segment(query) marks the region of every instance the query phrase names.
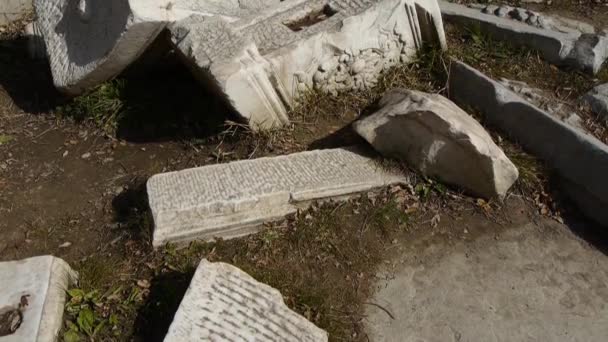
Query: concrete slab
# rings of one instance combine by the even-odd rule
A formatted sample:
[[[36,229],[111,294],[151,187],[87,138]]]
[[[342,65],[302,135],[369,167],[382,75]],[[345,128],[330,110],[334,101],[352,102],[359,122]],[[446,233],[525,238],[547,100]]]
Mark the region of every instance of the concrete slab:
[[[548,219],[539,225],[528,224],[520,227],[501,228],[502,233],[485,235],[472,242],[461,242],[443,245],[432,244],[416,252],[416,258],[400,255],[393,260],[398,266],[393,270],[386,270],[381,274],[389,279],[379,281],[376,292],[370,302],[378,304],[393,315],[394,320],[383,310],[375,306],[367,306],[366,329],[373,342],[392,341],[573,341],[597,342],[605,341],[608,334],[608,257],[573,234],[568,228]]]
[[[155,225],[152,244],[157,247],[170,242],[188,242],[196,239],[231,238],[257,232],[261,223],[282,218],[314,200],[342,197],[392,184],[408,182],[408,178],[403,175],[385,170],[372,159],[352,149],[330,149],[302,152],[283,156],[244,160],[155,175],[148,180],[147,186],[149,201]]]
[[[475,108],[484,113],[484,118],[489,124],[505,133],[519,143],[527,150],[546,162],[555,172],[565,180],[564,189],[585,215],[608,227],[608,213],[605,209],[608,205],[608,180],[605,176],[608,172],[608,146],[592,136],[570,126],[530,103],[503,85],[464,63],[452,62],[449,80],[449,95],[455,102]]]
[[[67,263],[61,259],[51,256],[41,256],[27,259],[0,263],[0,317],[8,317],[7,313],[14,312],[12,316],[13,322],[14,332],[3,336],[4,332],[0,332],[0,342],[48,342],[55,341],[63,322],[63,316],[66,293],[68,287],[76,278],[76,274],[72,271]]]
[[[181,303],[165,338],[164,342],[203,341],[268,341],[319,342],[328,340],[327,333],[287,307],[284,303],[281,293],[268,285],[258,282],[246,273],[231,265],[224,263],[211,263],[206,260],[202,260]]]
[[[249,120],[253,127],[267,128],[281,125],[288,121],[285,110],[292,105],[298,93],[313,88],[333,93],[350,90],[363,90],[374,86],[381,72],[399,63],[411,60],[423,44],[435,44],[445,48],[445,37],[439,9],[436,1],[404,0],[331,0],[300,0],[283,2],[232,22],[227,19],[216,17],[191,16],[170,26],[173,43],[201,79],[211,79],[205,83],[217,83],[226,96],[234,103],[236,110]]]

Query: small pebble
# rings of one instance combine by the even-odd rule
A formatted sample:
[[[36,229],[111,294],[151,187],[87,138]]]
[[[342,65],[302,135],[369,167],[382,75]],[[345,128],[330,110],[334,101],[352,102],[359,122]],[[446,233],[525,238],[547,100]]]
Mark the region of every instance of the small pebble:
[[[86,159],[90,158],[91,154],[92,153],[86,152],[88,153],[84,153],[81,157],[82,159]]]
[[[70,242],[64,242],[63,244],[59,245],[59,248],[66,248],[71,246],[73,244]]]

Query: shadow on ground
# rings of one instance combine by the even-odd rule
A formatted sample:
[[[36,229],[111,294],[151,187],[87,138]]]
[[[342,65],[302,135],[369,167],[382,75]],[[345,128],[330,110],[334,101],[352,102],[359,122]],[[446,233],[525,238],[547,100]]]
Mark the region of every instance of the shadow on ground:
[[[182,273],[180,272],[169,272],[156,277],[151,281],[150,293],[145,304],[139,309],[135,322],[135,328],[136,340],[150,342],[163,341],[176,312],[194,274],[194,270]]]
[[[114,221],[120,224],[123,230],[130,234],[134,239],[150,243],[153,230],[153,219],[148,204],[148,200],[146,188],[146,179],[138,178],[124,191],[115,197],[112,202],[112,206],[114,211]]]
[[[66,100],[54,87],[49,65],[45,59],[32,60],[28,53],[28,40],[24,37],[19,37],[12,39],[0,39],[0,86],[10,97],[15,105],[20,109],[26,112],[37,114],[49,112],[58,105]]]

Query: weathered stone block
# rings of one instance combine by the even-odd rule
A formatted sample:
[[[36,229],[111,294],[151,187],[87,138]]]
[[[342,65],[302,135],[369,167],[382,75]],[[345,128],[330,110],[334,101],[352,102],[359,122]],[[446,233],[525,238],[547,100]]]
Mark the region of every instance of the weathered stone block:
[[[406,177],[383,169],[371,159],[353,150],[345,149],[331,149],[297,153],[284,156],[270,157],[213,165],[156,175],[150,178],[147,184],[149,201],[155,225],[152,244],[157,247],[169,242],[188,242],[196,239],[231,238],[256,232],[261,223],[282,218],[313,200],[346,196],[391,184],[409,182]]]
[[[605,31],[597,31],[589,25],[572,20],[556,17],[549,17],[533,11],[505,6],[486,5],[466,6],[439,0],[441,11],[445,19],[468,26],[479,26],[483,32],[490,34],[493,38],[507,41],[513,44],[534,49],[540,52],[545,60],[553,64],[570,66],[593,74],[597,73],[608,56],[608,38]]]
[[[197,269],[164,340],[166,342],[176,342],[202,340],[211,341],[268,341],[319,342],[328,340],[327,333],[287,307],[284,302],[281,293],[268,285],[259,282],[238,268],[225,263],[212,263],[202,259]]]
[[[395,89],[386,93],[379,103],[380,110],[356,122],[354,126],[356,131],[370,143],[380,153],[403,160],[426,175],[436,177],[445,182],[459,186],[478,196],[486,198],[503,197],[518,177],[518,170],[493,141],[491,137],[477,121],[449,100],[441,95],[403,89]]]
[[[464,63],[454,62],[451,67],[449,88],[450,96],[456,101],[480,110],[489,124],[505,132],[529,151],[541,158],[559,175],[567,180],[565,189],[584,214],[608,227],[608,216],[602,208],[608,208],[608,178],[604,175],[608,174],[608,147],[599,140],[556,119],[551,115],[531,104],[499,83],[491,79]],[[589,203],[596,204],[591,207]]]
[[[324,0],[286,1],[276,8],[269,8],[237,21],[231,22],[223,18],[191,17],[170,26],[175,46],[201,77],[214,79],[243,116],[249,119],[252,126],[265,128],[280,125],[287,121],[286,109],[292,105],[299,92],[314,88],[333,93],[350,90],[363,90],[374,86],[381,72],[399,63],[410,60],[423,43],[437,44],[445,48],[445,38],[440,13],[436,1],[401,0],[370,0],[360,1],[338,0],[328,2]]]
[[[36,342],[48,342],[55,341],[63,322],[62,318],[66,294],[69,285],[76,280],[76,274],[72,271],[67,263],[61,259],[50,256],[41,256],[27,259],[0,263],[0,318],[12,320],[8,325],[11,330],[15,329],[11,334],[3,335],[7,332],[0,331],[0,342],[25,342],[29,341]],[[6,328],[5,322],[0,322],[1,328]]]

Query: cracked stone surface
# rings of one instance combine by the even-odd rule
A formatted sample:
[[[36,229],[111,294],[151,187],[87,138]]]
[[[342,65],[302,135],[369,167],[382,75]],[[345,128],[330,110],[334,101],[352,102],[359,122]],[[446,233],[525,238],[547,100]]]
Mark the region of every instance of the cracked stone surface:
[[[213,165],[156,175],[150,178],[147,184],[149,201],[155,225],[152,244],[157,247],[169,242],[188,242],[196,239],[231,238],[257,232],[261,223],[282,218],[313,200],[329,198],[339,198],[393,184],[409,182],[405,176],[383,169],[372,159],[353,149],[330,149],[302,152],[283,156],[263,158]]]
[[[513,44],[534,49],[540,52],[544,59],[553,64],[573,67],[595,75],[600,70],[604,61],[608,58],[608,33],[603,30],[598,30],[587,24],[573,20],[557,17],[553,17],[521,8],[516,8],[508,6],[484,5],[476,4],[466,6],[439,0],[440,7],[445,19],[467,26],[475,25],[480,27],[482,31],[490,35],[495,39],[508,41]]]
[[[322,342],[328,340],[327,333],[287,307],[284,302],[281,293],[268,285],[259,282],[238,268],[225,263],[212,263],[202,259],[197,269],[164,340],[166,342],[175,342],[200,340],[215,341],[269,341]]]
[[[11,335],[0,336],[0,342],[46,342],[55,341],[58,333],[63,323],[63,316],[66,293],[68,286],[76,280],[76,273],[72,271],[68,264],[61,259],[51,256],[41,256],[20,260],[0,263],[0,316],[4,313],[13,310],[19,310],[22,322]]]
[[[498,234],[487,234],[473,241],[429,245],[416,252],[416,257],[402,253],[391,260],[396,265],[394,269],[385,269],[381,272],[372,301],[387,311],[371,305],[366,307],[366,329],[372,342],[415,341],[579,341],[603,342],[608,334],[608,256],[577,236],[567,227],[552,220],[542,220],[538,223],[519,226],[502,227]]]

